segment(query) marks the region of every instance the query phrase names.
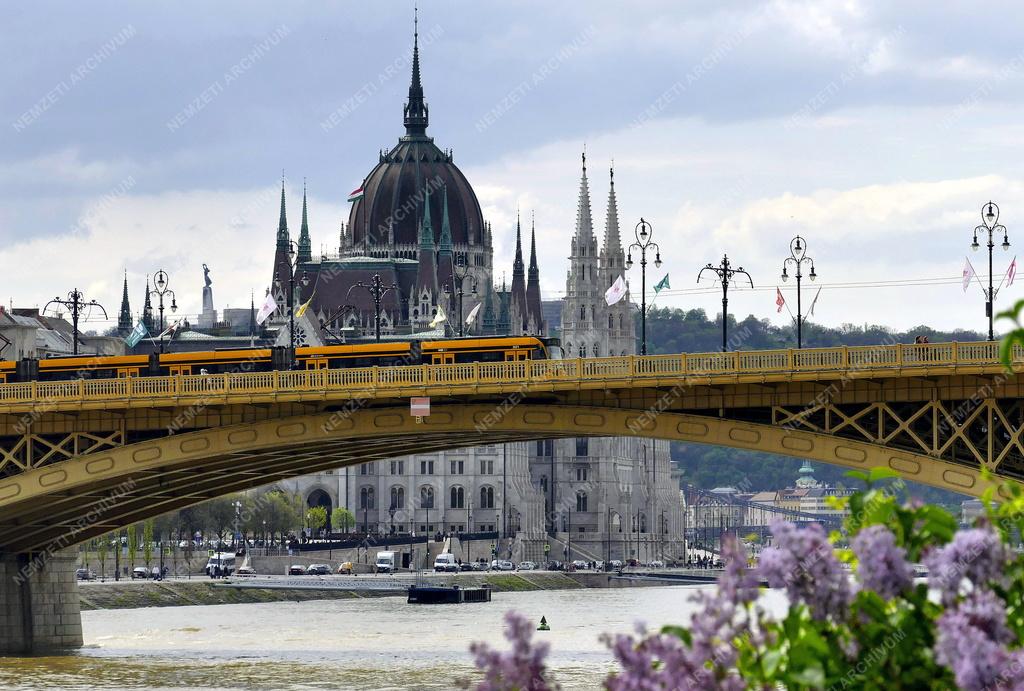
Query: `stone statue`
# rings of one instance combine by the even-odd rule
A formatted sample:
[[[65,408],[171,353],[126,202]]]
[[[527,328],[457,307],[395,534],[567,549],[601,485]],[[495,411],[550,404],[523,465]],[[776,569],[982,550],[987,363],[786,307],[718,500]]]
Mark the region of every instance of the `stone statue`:
[[[210,278],[210,270],[205,262],[202,266],[204,273],[204,277],[205,285],[208,289],[212,285],[212,281]]]

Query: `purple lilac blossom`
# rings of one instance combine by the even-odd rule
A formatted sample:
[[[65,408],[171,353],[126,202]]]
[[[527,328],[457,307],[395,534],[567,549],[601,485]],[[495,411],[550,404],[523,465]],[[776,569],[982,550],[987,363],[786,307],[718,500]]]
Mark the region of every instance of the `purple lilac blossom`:
[[[1021,651],[1010,652],[1005,646],[1014,638],[1006,626],[1005,603],[991,591],[978,589],[967,595],[962,602],[948,608],[937,620],[937,633],[934,648],[937,662],[947,667],[953,672],[958,686],[966,691],[977,691],[992,689],[1012,689],[1018,691],[1024,689],[1024,658]]]
[[[637,631],[639,640],[630,635],[603,636],[622,669],[608,678],[605,683],[607,691],[642,691],[668,689],[675,691],[739,691],[748,687],[734,670],[737,659],[736,639],[751,634],[746,616],[738,616],[758,596],[758,580],[746,567],[746,554],[735,539],[724,541],[722,554],[727,567],[719,580],[719,587],[712,593],[700,593],[694,600],[704,607],[692,615],[689,631],[693,642],[687,647],[679,637],[660,633],[650,635],[640,626]]]
[[[787,521],[775,520],[771,525],[775,545],[762,551],[758,573],[773,587],[784,587],[791,604],[805,603],[814,619],[822,620],[832,617],[838,619],[844,615],[852,597],[851,586],[846,573],[838,561],[822,527],[816,523],[804,528],[799,528]]]
[[[558,687],[546,679],[544,662],[550,647],[548,643],[533,644],[531,640],[533,627],[525,617],[513,611],[508,611],[505,616],[506,626],[505,637],[512,645],[512,650],[503,653],[493,650],[485,643],[473,643],[469,649],[474,656],[476,666],[484,672],[485,678],[477,687],[478,691],[550,691]]]
[[[959,592],[962,580],[966,578],[976,587],[981,587],[991,581],[1002,584],[1005,580],[1004,572],[1008,559],[1008,554],[998,535],[988,527],[958,531],[950,543],[926,554],[923,561],[929,570],[929,584],[940,591],[944,606],[952,604]]]
[[[851,547],[858,560],[857,574],[862,585],[866,588],[875,592],[884,599],[889,600],[907,591],[913,586],[914,567],[906,561],[906,550],[896,545],[896,538],[892,531],[881,525],[872,525],[860,531],[851,541]]]

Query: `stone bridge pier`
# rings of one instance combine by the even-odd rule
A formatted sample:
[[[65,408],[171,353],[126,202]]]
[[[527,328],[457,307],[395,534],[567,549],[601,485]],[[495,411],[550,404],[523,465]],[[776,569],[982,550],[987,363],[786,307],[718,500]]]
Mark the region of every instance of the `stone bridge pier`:
[[[8,656],[53,654],[81,647],[83,642],[78,587],[76,578],[77,548],[68,548],[61,551],[33,553],[18,553],[0,552],[0,655]]]

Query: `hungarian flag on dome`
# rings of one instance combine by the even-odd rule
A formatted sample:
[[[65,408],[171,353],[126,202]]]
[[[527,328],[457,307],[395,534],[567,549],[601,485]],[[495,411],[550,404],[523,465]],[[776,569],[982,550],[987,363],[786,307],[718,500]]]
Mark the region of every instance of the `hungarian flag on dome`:
[[[357,201],[363,198],[364,194],[364,190],[363,186],[361,186],[349,194],[348,198],[348,202],[352,203]]]

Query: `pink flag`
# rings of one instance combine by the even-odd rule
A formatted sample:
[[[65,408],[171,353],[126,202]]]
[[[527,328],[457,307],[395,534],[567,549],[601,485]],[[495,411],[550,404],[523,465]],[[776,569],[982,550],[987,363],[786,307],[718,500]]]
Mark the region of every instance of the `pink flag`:
[[[777,309],[777,313],[780,313],[782,309],[785,304],[785,300],[779,288],[777,286],[777,296],[776,301]]]
[[[1006,276],[1007,282],[1007,286],[1011,286],[1014,282],[1016,270],[1016,257],[1014,257],[1008,269]]]
[[[966,292],[972,279],[975,277],[976,273],[968,258],[966,260],[962,275],[962,283],[963,291]]]

